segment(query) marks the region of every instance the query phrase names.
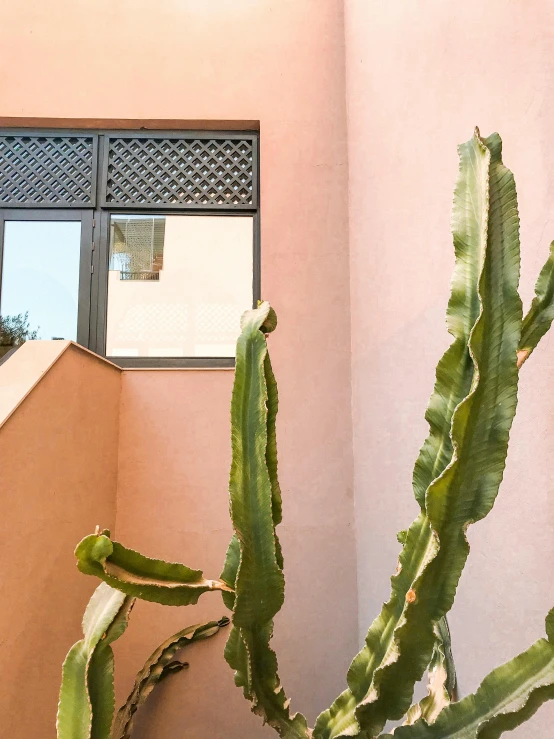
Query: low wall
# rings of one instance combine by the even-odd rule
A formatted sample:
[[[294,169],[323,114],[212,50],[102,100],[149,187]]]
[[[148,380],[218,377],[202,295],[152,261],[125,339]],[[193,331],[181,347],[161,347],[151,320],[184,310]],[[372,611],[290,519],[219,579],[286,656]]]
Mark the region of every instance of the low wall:
[[[62,663],[70,646],[81,637],[80,625],[84,609],[96,582],[77,572],[73,551],[80,538],[93,531],[96,524],[112,528],[115,522],[119,415],[120,369],[69,342],[28,342],[0,367],[0,541],[0,604],[0,671],[5,677],[0,695],[1,736],[13,739],[48,739],[55,737],[55,719]]]

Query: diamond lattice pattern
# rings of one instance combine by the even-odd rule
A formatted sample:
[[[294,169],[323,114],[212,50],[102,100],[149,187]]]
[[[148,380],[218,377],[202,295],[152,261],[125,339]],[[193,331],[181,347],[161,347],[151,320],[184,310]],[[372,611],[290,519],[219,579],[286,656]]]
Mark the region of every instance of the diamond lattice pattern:
[[[33,205],[42,206],[94,206],[92,194],[93,170],[93,137],[37,136],[14,135],[12,136],[0,136],[0,204],[7,206]]]
[[[252,205],[253,201],[252,140],[203,139],[110,138],[106,204],[147,206],[175,205],[201,207]]]

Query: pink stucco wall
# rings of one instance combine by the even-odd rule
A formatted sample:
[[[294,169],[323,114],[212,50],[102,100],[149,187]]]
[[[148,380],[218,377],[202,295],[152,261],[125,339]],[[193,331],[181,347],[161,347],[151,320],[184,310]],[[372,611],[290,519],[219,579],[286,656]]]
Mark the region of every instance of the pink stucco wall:
[[[454,254],[449,229],[452,192],[457,169],[456,145],[469,138],[476,124],[485,135],[498,129],[504,139],[504,160],[515,173],[520,203],[522,250],[522,293],[525,305],[529,304],[535,280],[554,235],[554,111],[552,46],[554,7],[548,2],[408,0],[402,3],[346,0],[347,88],[349,129],[353,416],[360,628],[363,633],[389,592],[388,576],[394,569],[398,548],[394,535],[415,517],[416,507],[411,500],[411,469],[426,432],[424,412],[433,384],[435,363],[449,342],[443,321]],[[554,566],[554,520],[553,429],[554,343],[547,337],[521,375],[519,412],[513,430],[509,461],[501,494],[489,519],[470,530],[472,551],[451,618],[455,654],[463,694],[473,689],[488,670],[517,653],[543,633],[544,616],[552,606],[552,573]],[[548,705],[513,737],[550,736],[554,706]]]

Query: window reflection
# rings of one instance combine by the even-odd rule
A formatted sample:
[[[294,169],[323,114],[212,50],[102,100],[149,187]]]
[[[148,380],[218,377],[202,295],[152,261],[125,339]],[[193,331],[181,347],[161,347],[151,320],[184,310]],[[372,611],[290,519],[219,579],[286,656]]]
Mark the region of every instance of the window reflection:
[[[77,339],[77,324],[81,222],[67,221],[6,221],[4,228],[4,238],[0,308],[0,354],[4,354],[12,347],[30,339]]]
[[[162,216],[113,216],[111,220],[110,251],[110,270],[119,271],[120,280],[158,280],[160,271],[163,267],[163,255],[166,217]]]
[[[240,315],[252,305],[253,241],[253,217],[172,215],[166,216],[132,216],[114,215],[111,219],[110,242],[110,265],[108,291],[107,356],[166,357],[233,357],[240,328]]]

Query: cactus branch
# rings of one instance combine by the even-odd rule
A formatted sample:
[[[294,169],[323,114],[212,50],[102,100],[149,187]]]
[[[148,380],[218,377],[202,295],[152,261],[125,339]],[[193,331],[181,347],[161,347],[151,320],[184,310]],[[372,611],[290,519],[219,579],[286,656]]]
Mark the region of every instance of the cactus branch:
[[[504,732],[513,730],[531,717],[546,700],[554,699],[554,608],[547,618],[547,639],[540,639],[527,650],[488,675],[475,693],[445,708],[431,726],[423,717],[410,726],[401,727],[395,730],[393,739],[498,739]]]
[[[110,644],[122,634],[127,626],[129,613],[134,601],[123,593],[101,582],[95,591],[87,607],[83,620],[83,630],[84,638],[73,646],[64,660],[56,726],[58,739],[109,739],[114,707],[113,666],[113,654]]]
[[[220,580],[205,580],[200,570],[193,570],[181,564],[167,562],[146,557],[111,540],[107,532],[86,536],[78,545],[75,551],[78,569],[83,573],[96,576],[111,586],[131,596],[165,605],[183,606],[196,603],[201,595],[208,591],[218,590],[230,592],[232,588]]]
[[[230,619],[224,618],[217,622],[213,621],[199,625],[191,626],[175,634],[161,644],[147,660],[137,676],[132,690],[126,702],[119,710],[116,716],[112,732],[112,739],[129,739],[133,728],[136,713],[143,704],[159,682],[165,677],[183,668],[186,664],[173,661],[175,654],[193,642],[211,637],[218,633],[220,628],[228,625]]]

